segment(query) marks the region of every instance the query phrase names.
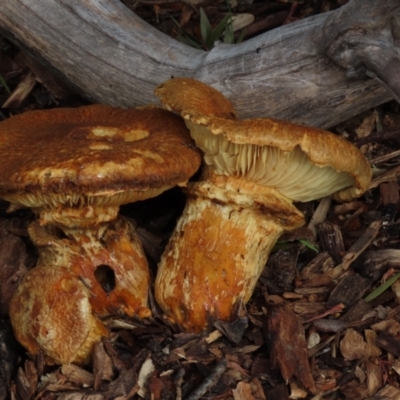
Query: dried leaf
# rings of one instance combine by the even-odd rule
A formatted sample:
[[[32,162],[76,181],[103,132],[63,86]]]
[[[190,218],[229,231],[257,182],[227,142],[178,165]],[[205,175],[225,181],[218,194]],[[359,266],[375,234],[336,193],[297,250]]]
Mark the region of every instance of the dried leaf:
[[[104,344],[103,342],[99,342],[95,344],[93,355],[93,364],[94,386],[94,390],[99,390],[100,386],[103,381],[111,381],[114,375],[112,362],[110,357],[105,350]]]
[[[3,104],[1,108],[16,108],[20,107],[22,103],[31,92],[36,84],[36,78],[33,72],[29,72],[19,83],[15,90],[11,94],[8,98]]]
[[[246,27],[254,22],[255,18],[253,14],[246,13],[243,13],[232,16],[231,21],[232,19],[232,31],[235,32]]]
[[[236,388],[237,389],[232,390],[232,395],[233,393],[234,400],[256,400],[254,396],[252,395],[251,386],[250,384],[243,382],[239,382]]]
[[[80,386],[85,386],[89,387],[93,385],[94,381],[93,374],[73,364],[64,364],[61,368],[61,372],[69,381],[77,384]]]
[[[367,345],[362,335],[354,329],[350,328],[346,330],[343,338],[340,342],[340,350],[343,356],[347,360],[358,360],[363,358],[368,354],[366,349]]]
[[[375,393],[381,388],[383,380],[382,373],[380,366],[369,361],[366,362],[367,378],[367,386],[368,388],[369,396],[374,396]]]
[[[153,361],[149,357],[143,364],[140,370],[138,379],[138,383],[140,388],[137,394],[143,398],[144,398],[147,390],[145,388],[147,380],[148,380],[150,375],[154,372],[155,368]]]

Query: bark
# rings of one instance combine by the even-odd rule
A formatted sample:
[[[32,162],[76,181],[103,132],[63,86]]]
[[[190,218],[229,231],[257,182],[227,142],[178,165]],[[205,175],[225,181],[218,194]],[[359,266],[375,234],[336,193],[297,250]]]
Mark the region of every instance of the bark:
[[[343,304],[347,307],[351,307],[359,300],[363,297],[366,292],[370,287],[372,283],[371,279],[364,278],[357,274],[353,274],[342,279],[338,284],[332,291],[327,302],[327,307],[329,308],[333,307],[338,304]]]
[[[271,306],[268,311],[266,326],[266,330],[268,337],[268,345],[270,349],[271,358],[273,365],[279,365],[282,376],[287,383],[293,377],[297,377],[303,386],[310,390],[314,395],[316,392],[316,388],[307,354],[307,345],[305,337],[304,329],[294,312],[286,307],[278,306]]]
[[[312,17],[278,28],[236,45],[217,44],[210,52],[200,51],[180,43],[153,28],[130,11],[118,0],[2,0],[0,11],[0,32],[27,49],[92,101],[124,106],[136,106],[156,101],[153,92],[156,85],[173,76],[191,76],[212,85],[232,100],[241,117],[274,117],[322,127],[329,127],[364,110],[382,103],[400,93],[398,75],[392,72],[399,65],[398,46],[400,31],[399,15],[400,3],[396,0],[386,0],[383,6],[380,0],[353,0],[338,10]]]

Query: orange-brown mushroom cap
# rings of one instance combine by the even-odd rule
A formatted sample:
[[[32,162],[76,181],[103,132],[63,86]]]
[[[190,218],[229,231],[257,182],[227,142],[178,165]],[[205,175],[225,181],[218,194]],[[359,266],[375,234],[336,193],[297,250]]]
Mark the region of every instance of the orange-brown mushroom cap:
[[[161,84],[156,88],[155,93],[159,98],[165,108],[171,111],[176,112],[185,118],[186,115],[206,115],[220,117],[230,119],[236,119],[236,112],[231,102],[217,90],[197,80],[190,78],[174,78]]]
[[[180,118],[167,111],[152,106],[134,109],[125,109],[102,105],[94,105],[77,108],[69,108],[27,112],[10,118],[0,124],[0,196],[17,206],[37,207],[78,206],[113,206],[152,197],[177,184],[184,184],[197,169],[200,163],[200,156],[193,146],[184,124]]]
[[[200,92],[204,84],[199,85],[197,81],[186,79],[182,82],[175,78],[164,83],[155,91],[165,108],[174,110],[184,118],[198,147],[203,151],[206,165],[210,166],[216,174],[244,178],[278,190],[289,199],[300,201],[307,201],[333,194],[337,200],[345,201],[360,196],[368,189],[372,174],[368,161],[356,147],[341,137],[317,128],[306,127],[288,122],[265,118],[238,120],[219,115],[213,108],[225,103],[214,96],[218,101],[208,102],[209,91]],[[203,95],[203,100],[208,106],[202,109],[196,109],[199,99],[193,103],[179,101],[180,91],[187,92],[191,83],[196,89],[198,99]]]

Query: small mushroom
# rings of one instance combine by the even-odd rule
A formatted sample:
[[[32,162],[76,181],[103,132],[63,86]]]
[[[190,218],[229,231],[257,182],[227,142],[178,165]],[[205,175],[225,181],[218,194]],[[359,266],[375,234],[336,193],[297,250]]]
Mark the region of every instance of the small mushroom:
[[[304,215],[293,205],[293,201],[308,201],[331,195],[338,200],[346,201],[361,195],[368,189],[371,178],[371,171],[367,160],[357,148],[347,141],[329,132],[272,119],[236,120],[234,110],[226,116],[218,115],[218,97],[210,95],[211,89],[203,90],[205,85],[193,79],[175,78],[160,85],[156,91],[164,107],[181,115],[184,119],[197,146],[202,150],[204,163],[201,181],[189,184],[187,190],[188,202],[160,262],[155,284],[155,296],[160,306],[170,318],[186,330],[199,331],[207,329],[214,320],[231,321],[236,318],[238,308],[249,300],[271,250],[279,236],[285,231],[302,226],[304,222]],[[196,95],[194,105],[191,96],[192,90]],[[226,98],[222,106],[226,108]]]
[[[49,362],[63,364],[74,362],[80,364],[85,363],[91,355],[94,344],[100,340],[102,336],[108,336],[108,331],[101,321],[93,315],[89,300],[89,291],[68,268],[43,265],[32,269],[24,278],[21,285],[17,289],[10,306],[10,314],[12,318],[13,327],[17,340],[33,355],[44,349]]]
[[[59,109],[27,112],[0,123],[0,197],[10,202],[10,208],[30,207],[39,217],[29,228],[30,237],[39,250],[39,259],[37,265],[49,268],[65,267],[87,287],[92,311],[95,315],[104,316],[120,313],[145,317],[151,315],[148,308],[149,272],[146,258],[133,226],[118,214],[120,205],[153,197],[176,185],[185,185],[190,176],[198,169],[201,159],[199,152],[195,149],[184,123],[177,115],[153,106],[126,110],[103,105],[95,105],[72,109]],[[13,298],[11,317],[14,327],[20,326],[21,313],[14,313],[24,301],[23,294],[27,291],[22,287]],[[41,343],[42,348],[47,351],[45,344]]]

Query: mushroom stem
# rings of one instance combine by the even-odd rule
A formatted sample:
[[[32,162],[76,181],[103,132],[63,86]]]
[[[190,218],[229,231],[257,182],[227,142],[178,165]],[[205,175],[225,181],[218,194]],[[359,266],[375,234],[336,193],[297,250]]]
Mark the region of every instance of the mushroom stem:
[[[213,320],[231,321],[237,318],[238,307],[249,300],[270,253],[278,238],[288,227],[273,212],[277,203],[285,203],[286,208],[296,216],[295,226],[303,225],[303,217],[290,203],[269,193],[257,201],[238,187],[234,188],[230,179],[221,177],[214,182],[206,181],[189,184],[187,204],[160,262],[155,284],[155,295],[158,303],[169,318],[188,331],[200,331],[210,326]]]
[[[150,316],[150,311],[147,307],[149,280],[148,265],[140,242],[133,226],[122,217],[118,217],[115,221],[82,228],[60,226],[59,228],[52,224],[43,226],[37,221],[32,223],[29,228],[29,233],[33,243],[37,246],[39,253],[39,259],[37,265],[50,265],[54,267],[65,267],[73,273],[88,288],[90,295],[90,302],[94,313],[101,316],[111,315],[115,313],[124,313],[131,316],[136,314],[142,317]]]

